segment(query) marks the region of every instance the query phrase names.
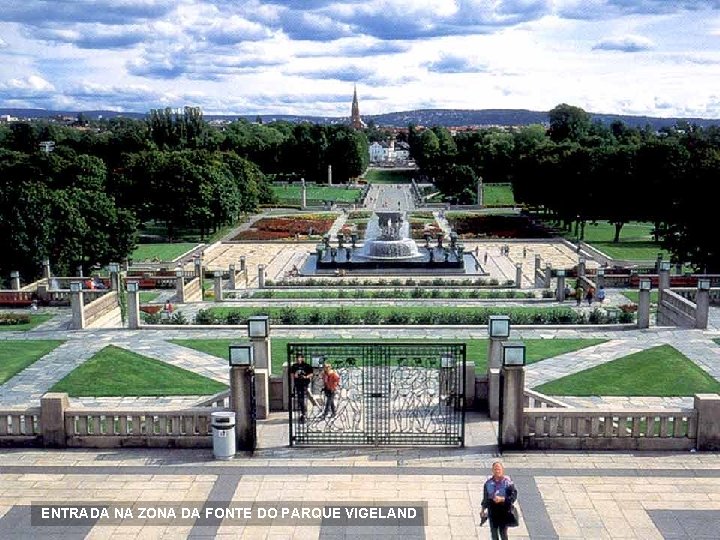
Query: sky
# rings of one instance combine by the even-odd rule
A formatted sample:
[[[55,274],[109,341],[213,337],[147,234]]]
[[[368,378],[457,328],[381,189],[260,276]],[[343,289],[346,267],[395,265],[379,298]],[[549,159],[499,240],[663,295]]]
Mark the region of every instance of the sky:
[[[560,103],[570,103],[591,112],[661,116],[720,118],[720,0],[135,0],[0,0],[0,106],[78,111],[102,109],[141,112],[160,107],[200,106],[206,114],[288,114],[349,116],[353,87],[356,83],[362,115],[426,108],[501,109],[548,110]]]

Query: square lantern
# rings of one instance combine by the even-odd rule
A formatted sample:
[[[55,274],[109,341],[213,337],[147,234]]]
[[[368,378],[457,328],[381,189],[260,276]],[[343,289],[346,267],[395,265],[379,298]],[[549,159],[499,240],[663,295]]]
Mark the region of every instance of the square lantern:
[[[199,257],[195,257],[194,259],[194,263],[196,267],[197,267],[201,266],[202,262],[202,261]]]
[[[660,264],[660,271],[664,271],[669,272],[671,267],[671,265],[670,261],[661,261]]]
[[[651,290],[651,280],[647,279],[641,279],[639,282],[639,290],[642,291],[647,291]]]
[[[222,271],[215,270],[213,273],[214,278],[217,278],[222,277]]]
[[[601,268],[598,268],[597,272],[597,276],[604,276],[605,274],[605,269]]]
[[[510,334],[510,317],[505,315],[493,315],[489,317],[488,330],[490,338],[507,338]]]
[[[82,289],[82,283],[80,282],[71,282],[70,284],[70,288],[71,292],[80,292]]]
[[[564,269],[558,269],[556,272],[556,276],[559,277],[565,277],[566,274]]]
[[[441,367],[444,368],[450,368],[455,366],[455,360],[454,355],[450,354],[445,354],[441,356]]]
[[[251,344],[234,344],[229,346],[229,364],[231,367],[240,366],[251,366],[254,360],[253,353],[253,348]]]
[[[709,291],[711,286],[711,284],[710,279],[704,278],[700,279],[698,279],[698,290],[705,291]]]
[[[325,360],[323,356],[312,356],[311,359],[311,367],[314,368],[320,368],[324,366],[324,362]]]
[[[249,337],[254,338],[267,338],[269,334],[269,316],[252,316],[248,318],[248,333]]]
[[[182,267],[177,267],[175,270],[175,276],[178,277],[183,277],[184,275],[184,271]]]
[[[110,272],[113,273],[118,273],[120,268],[118,263],[109,263],[108,267]]]
[[[503,343],[503,366],[524,366],[526,363],[526,348],[523,342],[515,341],[517,342],[507,342]]]
[[[139,288],[139,283],[136,281],[128,281],[127,284],[127,291],[133,293],[138,292]]]

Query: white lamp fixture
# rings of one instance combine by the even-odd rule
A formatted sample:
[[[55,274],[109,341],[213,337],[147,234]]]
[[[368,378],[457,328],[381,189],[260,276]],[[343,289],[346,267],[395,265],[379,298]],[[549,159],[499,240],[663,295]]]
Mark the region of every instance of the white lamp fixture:
[[[118,273],[119,271],[119,264],[117,263],[109,263],[108,267],[110,272],[113,273]]]
[[[222,277],[222,272],[217,270],[213,272],[214,279],[215,278]]]
[[[670,261],[661,261],[660,264],[660,271],[670,271],[671,264]]]
[[[196,266],[201,266],[202,261],[199,257],[195,257],[194,260],[195,267]]]
[[[455,366],[455,359],[453,355],[451,354],[445,354],[441,356],[441,367],[444,368],[450,368]]]
[[[597,276],[604,276],[605,274],[605,270],[602,268],[598,268],[597,272]]]
[[[248,333],[249,337],[254,338],[264,338],[268,337],[269,333],[269,316],[252,316],[248,318]]]
[[[127,291],[133,293],[138,291],[139,289],[139,283],[136,281],[128,281],[127,284]]]
[[[318,368],[323,367],[324,363],[324,357],[320,356],[312,356],[311,359],[311,367],[316,368]]]
[[[238,366],[251,366],[254,360],[253,353],[253,348],[251,344],[246,344],[234,344],[229,346],[229,364],[231,367]]]
[[[80,292],[82,289],[82,283],[80,282],[71,282],[70,284],[70,288],[71,292]]]
[[[706,291],[710,290],[711,284],[710,279],[704,278],[700,279],[698,279],[698,290],[705,291]]]
[[[557,277],[565,277],[565,270],[563,269],[558,269],[556,272]]]
[[[178,277],[183,277],[184,275],[184,270],[181,268],[183,267],[179,267],[175,269],[175,276]]]
[[[524,366],[526,363],[526,348],[524,343],[517,341],[515,342],[507,342],[503,343],[503,366]]]
[[[510,317],[505,315],[493,315],[489,317],[488,330],[489,336],[492,338],[507,338],[510,334]]]
[[[641,279],[639,282],[639,290],[642,291],[647,291],[651,290],[651,280],[647,279]]]

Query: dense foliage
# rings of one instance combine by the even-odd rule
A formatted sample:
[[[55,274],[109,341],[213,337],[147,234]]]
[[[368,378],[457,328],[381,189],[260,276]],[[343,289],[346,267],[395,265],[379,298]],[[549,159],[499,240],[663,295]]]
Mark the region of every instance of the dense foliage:
[[[618,121],[608,126],[591,122],[590,116],[580,108],[562,104],[549,111],[548,127],[533,125],[508,130],[493,128],[461,132],[452,137],[447,128],[435,127],[421,132],[411,126],[409,136],[412,154],[425,175],[432,178],[450,201],[470,203],[475,201],[478,176],[486,182],[512,182],[516,199],[531,207],[544,210],[569,231],[574,224],[578,238],[583,239],[586,221],[607,220],[615,225],[617,243],[624,223],[636,220],[654,222],[656,236],[671,253],[674,261],[691,263],[700,271],[720,272],[720,244],[717,240],[713,223],[720,195],[720,126],[704,128],[685,124],[656,132],[648,128],[631,128]]]
[[[73,125],[35,121],[0,125],[0,235],[7,247],[0,258],[0,275],[7,276],[11,270],[20,270],[25,280],[39,274],[43,257],[49,257],[57,274],[72,272],[78,264],[87,267],[127,257],[134,248],[140,223],[152,221],[165,227],[165,236],[172,242],[181,230],[197,230],[202,238],[224,225],[234,223],[241,214],[255,211],[260,204],[273,203],[275,198],[269,182],[270,175],[326,181],[328,164],[332,166],[333,182],[343,182],[364,172],[369,159],[366,135],[344,126],[321,126],[278,122],[266,125],[238,121],[215,127],[204,120],[199,109],[188,107],[183,110],[152,110],[145,121],[120,118],[92,123],[80,119]],[[54,149],[48,154],[39,148],[42,141],[54,141]]]

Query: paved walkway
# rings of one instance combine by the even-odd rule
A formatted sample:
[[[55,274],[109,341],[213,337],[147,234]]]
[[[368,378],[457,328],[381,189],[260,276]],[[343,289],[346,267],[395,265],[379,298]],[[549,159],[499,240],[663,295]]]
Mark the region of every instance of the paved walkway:
[[[286,421],[282,416],[259,422],[260,448],[254,455],[239,455],[234,461],[214,461],[210,450],[0,450],[0,531],[12,531],[10,538],[52,537],[58,540],[88,538],[243,538],[256,539],[389,538],[464,539],[489,538],[488,525],[479,526],[481,487],[497,456],[485,446],[470,444],[464,449],[291,449],[281,439]],[[501,458],[518,489],[519,527],[510,531],[511,539],[605,539],[716,538],[720,525],[720,455],[697,453],[507,453]],[[151,508],[175,504],[194,508],[300,504],[311,506],[388,503],[426,505],[426,524],[404,528],[371,526],[342,528],[327,521],[248,524],[226,520],[175,519],[160,526],[136,520],[110,526],[91,520],[70,527],[30,526],[30,505],[63,501],[128,506],[136,502]],[[480,417],[473,417],[471,430],[485,431],[491,424]]]

